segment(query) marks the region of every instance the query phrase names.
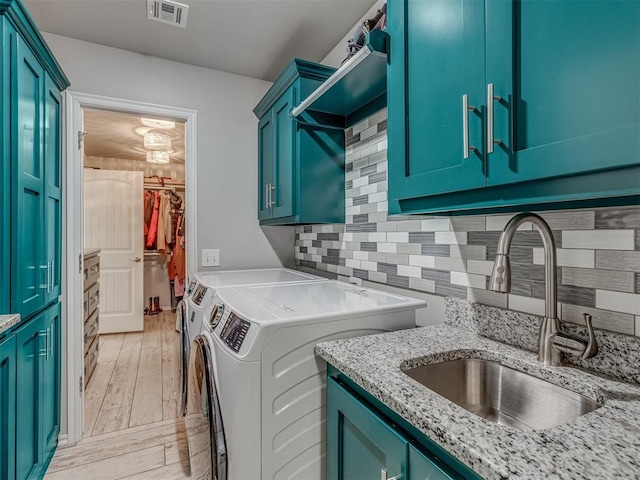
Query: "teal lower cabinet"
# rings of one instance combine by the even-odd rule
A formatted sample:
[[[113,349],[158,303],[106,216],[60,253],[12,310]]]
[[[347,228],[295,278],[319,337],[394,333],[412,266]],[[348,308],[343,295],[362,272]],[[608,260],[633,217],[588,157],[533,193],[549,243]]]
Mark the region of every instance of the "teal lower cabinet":
[[[10,336],[0,341],[0,479],[10,479],[15,478],[15,452],[16,398],[16,341],[15,336]]]
[[[481,478],[423,434],[416,430],[336,370],[330,367],[327,383],[326,442],[327,468],[326,480],[367,480],[371,479],[404,480],[468,480]]]
[[[60,303],[52,306],[19,328],[14,335],[16,344],[15,364],[16,368],[15,407],[15,478],[21,480],[42,478],[56,447],[59,430],[60,392]]]

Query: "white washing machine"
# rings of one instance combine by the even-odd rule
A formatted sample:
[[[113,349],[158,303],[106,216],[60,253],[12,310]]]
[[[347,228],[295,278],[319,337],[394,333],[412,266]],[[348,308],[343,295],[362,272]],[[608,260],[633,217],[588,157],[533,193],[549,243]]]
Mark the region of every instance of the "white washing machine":
[[[192,342],[191,366],[196,365],[198,358],[209,358],[208,368],[197,367],[189,370],[189,393],[185,420],[193,477],[223,480],[290,479],[320,480],[325,478],[325,409],[326,363],[314,354],[314,347],[319,342],[415,327],[415,310],[425,305],[424,301],[335,281],[316,283],[227,288],[219,290],[205,315],[205,331]]]
[[[178,305],[176,313],[176,320],[180,333],[180,343],[181,347],[179,366],[180,372],[179,413],[183,416],[185,411],[188,379],[187,373],[190,349],[191,344],[196,336],[201,333],[205,309],[211,305],[216,289],[229,286],[252,285],[305,282],[327,282],[326,278],[284,268],[267,269],[241,270],[197,273],[185,292],[186,299],[183,305]]]

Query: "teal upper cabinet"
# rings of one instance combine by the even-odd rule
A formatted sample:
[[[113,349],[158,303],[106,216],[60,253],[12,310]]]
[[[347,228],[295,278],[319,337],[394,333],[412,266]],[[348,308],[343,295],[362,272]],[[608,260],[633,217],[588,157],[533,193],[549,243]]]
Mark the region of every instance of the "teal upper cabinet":
[[[295,120],[290,111],[334,72],[332,68],[298,59],[293,59],[253,111],[258,118],[258,217],[262,225],[277,225],[303,223],[339,223],[344,221],[344,134],[342,128],[344,118],[307,110]]]
[[[388,11],[388,29],[392,41],[388,82],[389,120],[389,204],[390,213],[504,211],[535,207],[557,208],[585,205],[623,204],[638,201],[640,194],[640,2],[633,0],[560,0],[552,2],[529,0],[476,0],[446,1],[390,0]]]
[[[45,77],[44,70],[23,40],[15,34],[12,40],[12,69],[15,76],[12,117],[17,125],[13,130],[12,144],[16,147],[11,161],[12,175],[13,216],[12,227],[12,246],[20,246],[14,252],[11,259],[13,263],[12,270],[15,274],[12,287],[13,305],[17,313],[27,316],[37,311],[44,305],[49,275],[45,249],[46,233],[44,225],[44,194],[45,186],[44,159],[42,153],[42,109]]]
[[[0,304],[3,312],[19,313],[26,319],[57,299],[60,293],[61,253],[61,91],[70,84],[55,61],[31,19],[19,1],[0,1],[0,16],[2,27],[2,122],[4,126],[1,150],[2,167],[3,203],[1,214],[3,219],[2,251],[0,259],[0,268],[3,274]]]
[[[484,7],[481,1],[465,1],[436,0],[428,1],[389,2],[388,28],[391,35],[391,69],[388,79],[389,161],[394,170],[390,175],[390,192],[401,192],[402,196],[413,197],[423,195],[427,185],[431,194],[476,188],[485,186],[482,146],[482,116],[484,64]],[[468,124],[467,137],[463,138],[463,120]],[[463,142],[468,136],[466,152]],[[463,110],[465,100],[468,108]]]

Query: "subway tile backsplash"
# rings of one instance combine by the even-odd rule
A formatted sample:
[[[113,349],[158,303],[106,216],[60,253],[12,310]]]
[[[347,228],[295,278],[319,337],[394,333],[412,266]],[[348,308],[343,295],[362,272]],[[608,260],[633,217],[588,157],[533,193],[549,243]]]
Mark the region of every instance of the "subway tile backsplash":
[[[530,224],[524,224],[515,236],[511,252],[513,271],[511,295],[504,295],[489,291],[487,287],[500,233],[512,215],[436,216],[387,216],[387,159],[386,110],[382,110],[346,131],[346,223],[337,225],[308,225],[296,227],[295,259],[297,265],[364,280],[535,314],[544,312],[544,258],[541,238]],[[537,212],[551,225],[558,250],[558,281],[559,315],[565,322],[582,323],[583,313],[592,314],[596,328],[640,336],[640,206]]]

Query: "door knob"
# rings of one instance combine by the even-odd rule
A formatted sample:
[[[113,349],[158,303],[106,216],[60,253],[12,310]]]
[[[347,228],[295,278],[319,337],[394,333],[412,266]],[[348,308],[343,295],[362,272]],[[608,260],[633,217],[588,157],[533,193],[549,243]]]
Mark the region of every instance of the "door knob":
[[[141,259],[140,257],[136,257],[135,259],[128,259],[131,261],[138,263],[142,260]]]

